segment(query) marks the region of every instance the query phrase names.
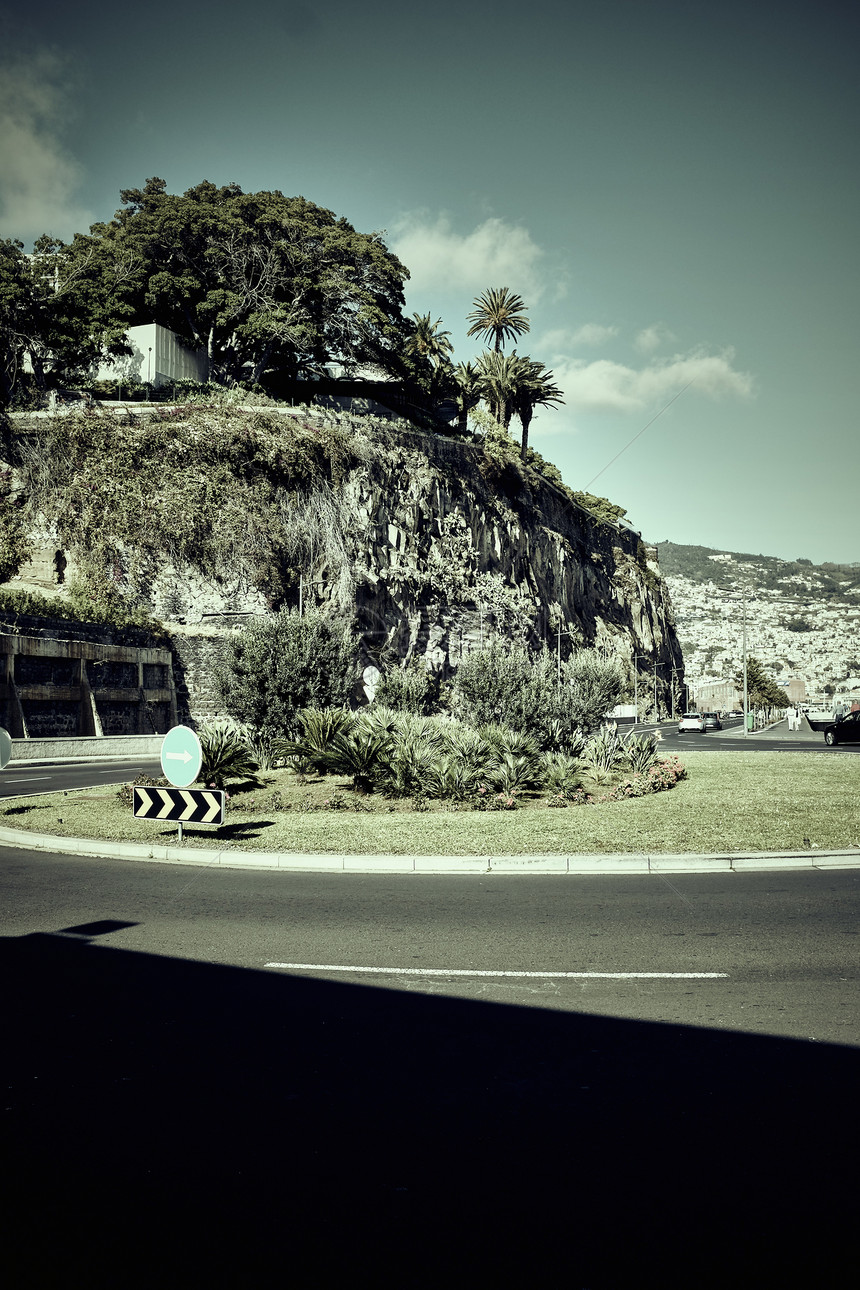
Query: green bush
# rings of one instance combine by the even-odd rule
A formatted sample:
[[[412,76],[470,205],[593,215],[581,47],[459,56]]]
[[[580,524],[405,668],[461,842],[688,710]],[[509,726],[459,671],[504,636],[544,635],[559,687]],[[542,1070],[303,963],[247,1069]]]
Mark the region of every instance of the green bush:
[[[556,796],[568,797],[582,786],[582,771],[578,759],[564,752],[544,753],[542,782],[545,789]]]
[[[596,778],[605,778],[625,760],[624,744],[613,726],[606,726],[592,736],[585,745],[582,755],[583,760]]]
[[[301,708],[341,707],[349,703],[357,676],[358,654],[356,637],[348,626],[311,609],[302,617],[293,611],[284,610],[271,617],[251,624],[229,643],[225,657],[215,674],[216,685],[227,713],[242,721],[247,721],[260,731],[281,735],[293,732]]]
[[[624,755],[631,770],[635,774],[643,774],[653,766],[657,759],[657,740],[654,734],[646,734],[637,736],[630,734],[624,742]]]
[[[217,789],[224,789],[228,779],[255,779],[259,767],[240,732],[223,723],[215,723],[200,730],[199,739],[202,751],[202,761],[200,781]]]
[[[438,710],[440,686],[438,677],[431,673],[423,661],[416,657],[401,666],[393,666],[384,673],[377,687],[374,702],[398,711],[428,715]]]
[[[458,716],[477,727],[495,721],[534,737],[543,749],[580,750],[583,732],[594,730],[617,703],[624,687],[625,679],[619,664],[592,650],[581,650],[559,668],[555,659],[547,649],[534,656],[520,643],[494,641],[481,651],[471,654],[461,663],[453,684],[453,704]]]
[[[21,567],[30,557],[32,548],[18,503],[11,495],[11,470],[0,468],[0,582],[4,582],[16,575]]]

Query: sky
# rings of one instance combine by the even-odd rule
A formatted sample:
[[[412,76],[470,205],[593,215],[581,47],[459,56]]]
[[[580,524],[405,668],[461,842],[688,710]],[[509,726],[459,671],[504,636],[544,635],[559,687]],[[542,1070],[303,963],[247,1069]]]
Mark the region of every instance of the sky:
[[[551,367],[565,406],[537,413],[530,441],[572,487],[612,498],[646,539],[825,562],[859,562],[860,102],[857,5],[845,2],[557,0],[459,2],[247,0],[239,6],[153,0],[132,10],[104,0],[33,0],[26,6],[0,1],[0,235],[30,243],[44,231],[65,238],[115,214],[121,192],[157,175],[177,194],[204,180],[302,196],[345,217],[361,232],[380,231],[408,269],[406,312],[433,315],[451,335],[457,361],[477,358],[481,342],[466,335],[473,299],[487,287],[508,287],[526,302],[531,329],[517,348]]]

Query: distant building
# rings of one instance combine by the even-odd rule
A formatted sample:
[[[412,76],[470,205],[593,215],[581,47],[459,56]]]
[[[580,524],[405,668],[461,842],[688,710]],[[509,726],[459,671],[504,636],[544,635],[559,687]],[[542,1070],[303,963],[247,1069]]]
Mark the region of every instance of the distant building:
[[[210,374],[207,353],[186,347],[172,331],[155,323],[128,328],[127,339],[133,351],[131,356],[120,357],[99,366],[96,378],[100,380],[115,380],[130,384],[147,384],[157,388],[179,381],[206,382]]]
[[[735,685],[732,681],[713,681],[691,686],[695,701],[695,708],[699,711],[731,711],[741,706],[742,702]]]
[[[790,700],[794,703],[801,702],[805,702],[807,698],[807,687],[805,678],[796,676],[790,679],[788,683],[783,687]]]

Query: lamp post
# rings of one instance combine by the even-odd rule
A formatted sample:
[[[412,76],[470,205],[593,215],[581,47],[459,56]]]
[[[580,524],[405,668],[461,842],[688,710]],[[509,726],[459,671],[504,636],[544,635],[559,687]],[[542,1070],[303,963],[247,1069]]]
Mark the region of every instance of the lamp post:
[[[638,722],[638,661],[641,659],[647,659],[649,656],[634,654],[633,657],[634,681],[634,705],[635,709],[634,718],[634,729]],[[656,674],[656,666],[655,668],[655,676]]]

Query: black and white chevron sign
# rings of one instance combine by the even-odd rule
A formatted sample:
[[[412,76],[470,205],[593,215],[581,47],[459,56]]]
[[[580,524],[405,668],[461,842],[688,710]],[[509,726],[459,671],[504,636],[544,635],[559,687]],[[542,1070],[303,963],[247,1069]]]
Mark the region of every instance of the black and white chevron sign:
[[[188,823],[224,824],[225,795],[224,791],[133,786],[133,815],[137,818],[176,821]]]

